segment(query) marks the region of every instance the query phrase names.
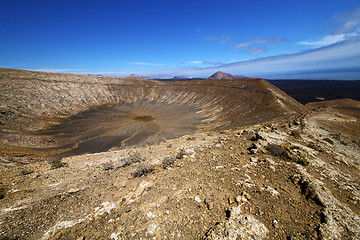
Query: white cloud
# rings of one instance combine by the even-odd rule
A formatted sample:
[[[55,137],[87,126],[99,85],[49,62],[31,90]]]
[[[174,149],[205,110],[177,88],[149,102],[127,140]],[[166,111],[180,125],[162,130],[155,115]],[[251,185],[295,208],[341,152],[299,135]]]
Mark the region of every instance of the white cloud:
[[[210,61],[190,61],[186,63],[189,64],[199,64],[214,65],[223,65],[224,63],[217,61],[216,62]]]
[[[267,48],[251,48],[246,51],[252,55],[257,55],[262,53],[267,52]]]
[[[204,64],[215,65],[222,65],[225,64],[219,61],[214,62],[212,61],[203,61]]]
[[[236,45],[235,45],[231,47],[235,49],[240,48],[246,48],[252,46],[250,45],[267,44],[265,43],[277,44],[288,41],[287,40],[287,39],[279,37],[275,37],[277,38],[262,38],[254,39],[247,41],[242,42]]]
[[[297,43],[303,45],[308,45],[318,47],[327,46],[345,40],[345,34],[338,34],[336,35],[329,35],[325,36],[322,38],[321,39],[312,41],[313,40],[307,40],[303,41]]]
[[[219,41],[220,44],[224,44],[230,41],[231,39],[231,35],[227,34],[222,34],[218,36],[210,36],[206,38],[205,39],[205,40],[210,41]]]
[[[201,64],[204,62],[202,61],[189,61],[188,64]]]

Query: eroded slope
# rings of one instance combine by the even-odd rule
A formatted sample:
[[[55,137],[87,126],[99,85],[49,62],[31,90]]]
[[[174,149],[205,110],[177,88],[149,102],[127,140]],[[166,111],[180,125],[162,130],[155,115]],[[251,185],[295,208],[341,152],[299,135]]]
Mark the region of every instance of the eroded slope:
[[[134,141],[131,137],[143,139],[140,143],[147,143],[179,136],[190,133],[180,128],[197,130],[226,129],[249,125],[293,114],[301,110],[303,106],[264,80],[260,79],[230,80],[174,81],[169,82],[96,76],[43,73],[18,70],[0,69],[0,95],[1,151],[5,156],[18,157],[20,161],[27,157],[39,157],[43,152],[39,153],[38,148],[54,148],[68,144],[48,135],[35,135],[35,131],[46,129],[62,122],[61,118],[67,118],[75,114],[79,114],[93,107],[116,106],[122,111],[127,108],[127,114],[135,117],[148,116],[153,119],[153,126],[141,125],[135,125],[135,131],[120,134],[126,141],[119,141],[118,147],[124,146],[125,142]],[[68,145],[66,151],[71,151],[83,142],[94,138],[92,134],[86,136],[72,145]],[[112,135],[110,130],[100,136],[107,138]],[[154,104],[159,106],[154,113],[150,111]],[[146,129],[145,133],[137,131],[140,129]],[[148,138],[142,135],[154,137]]]

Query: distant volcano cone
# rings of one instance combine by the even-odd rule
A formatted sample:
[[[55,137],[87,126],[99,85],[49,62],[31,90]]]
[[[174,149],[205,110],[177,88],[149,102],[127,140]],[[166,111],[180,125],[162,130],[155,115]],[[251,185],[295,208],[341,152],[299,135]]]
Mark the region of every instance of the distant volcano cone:
[[[146,79],[148,78],[144,76],[140,76],[135,74],[132,74],[128,76],[128,78],[141,79]]]
[[[245,76],[239,75],[235,75],[235,76],[228,73],[222,72],[221,71],[217,71],[217,72],[210,76],[208,79],[248,79],[250,78]]]

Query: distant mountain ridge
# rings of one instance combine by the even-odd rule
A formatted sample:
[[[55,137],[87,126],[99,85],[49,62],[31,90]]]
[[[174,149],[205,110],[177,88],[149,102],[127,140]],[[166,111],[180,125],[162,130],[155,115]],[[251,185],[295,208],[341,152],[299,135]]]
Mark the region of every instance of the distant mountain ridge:
[[[142,79],[147,79],[149,78],[145,76],[141,76],[134,74],[132,74],[127,77],[127,78]]]
[[[239,75],[234,75],[220,71],[217,71],[217,72],[210,76],[208,79],[248,79],[250,78],[245,76]]]
[[[182,76],[176,76],[171,79],[186,79],[186,77]]]

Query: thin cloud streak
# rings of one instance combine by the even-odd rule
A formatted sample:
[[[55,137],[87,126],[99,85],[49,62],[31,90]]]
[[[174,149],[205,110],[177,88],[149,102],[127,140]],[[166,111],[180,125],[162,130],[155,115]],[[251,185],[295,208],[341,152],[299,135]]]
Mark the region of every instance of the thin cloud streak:
[[[246,51],[252,55],[256,55],[267,52],[268,49],[266,48],[251,48]]]
[[[210,36],[204,39],[207,41],[213,42],[214,41],[219,41],[220,44],[224,44],[228,43],[231,39],[231,35],[227,34],[222,34],[218,36]]]
[[[307,40],[299,42],[298,43],[298,44],[303,45],[308,45],[318,47],[327,46],[345,40],[345,34],[339,34],[335,35],[328,35],[323,37],[322,39],[313,41],[311,40]]]
[[[194,61],[190,61],[186,63],[191,64],[203,64],[210,65],[214,65],[218,66],[219,65],[223,65],[224,63],[217,61],[218,62],[208,61],[200,61],[196,60]]]
[[[231,48],[236,49],[241,48],[245,48],[249,47],[253,45],[262,44],[270,43],[273,44],[277,44],[282,43],[287,41],[287,39],[279,37],[275,37],[277,38],[262,38],[254,39],[247,41],[245,41],[233,46],[231,46]]]
[[[208,61],[203,61],[203,64],[216,65],[223,65],[224,63],[217,61],[218,62]]]

